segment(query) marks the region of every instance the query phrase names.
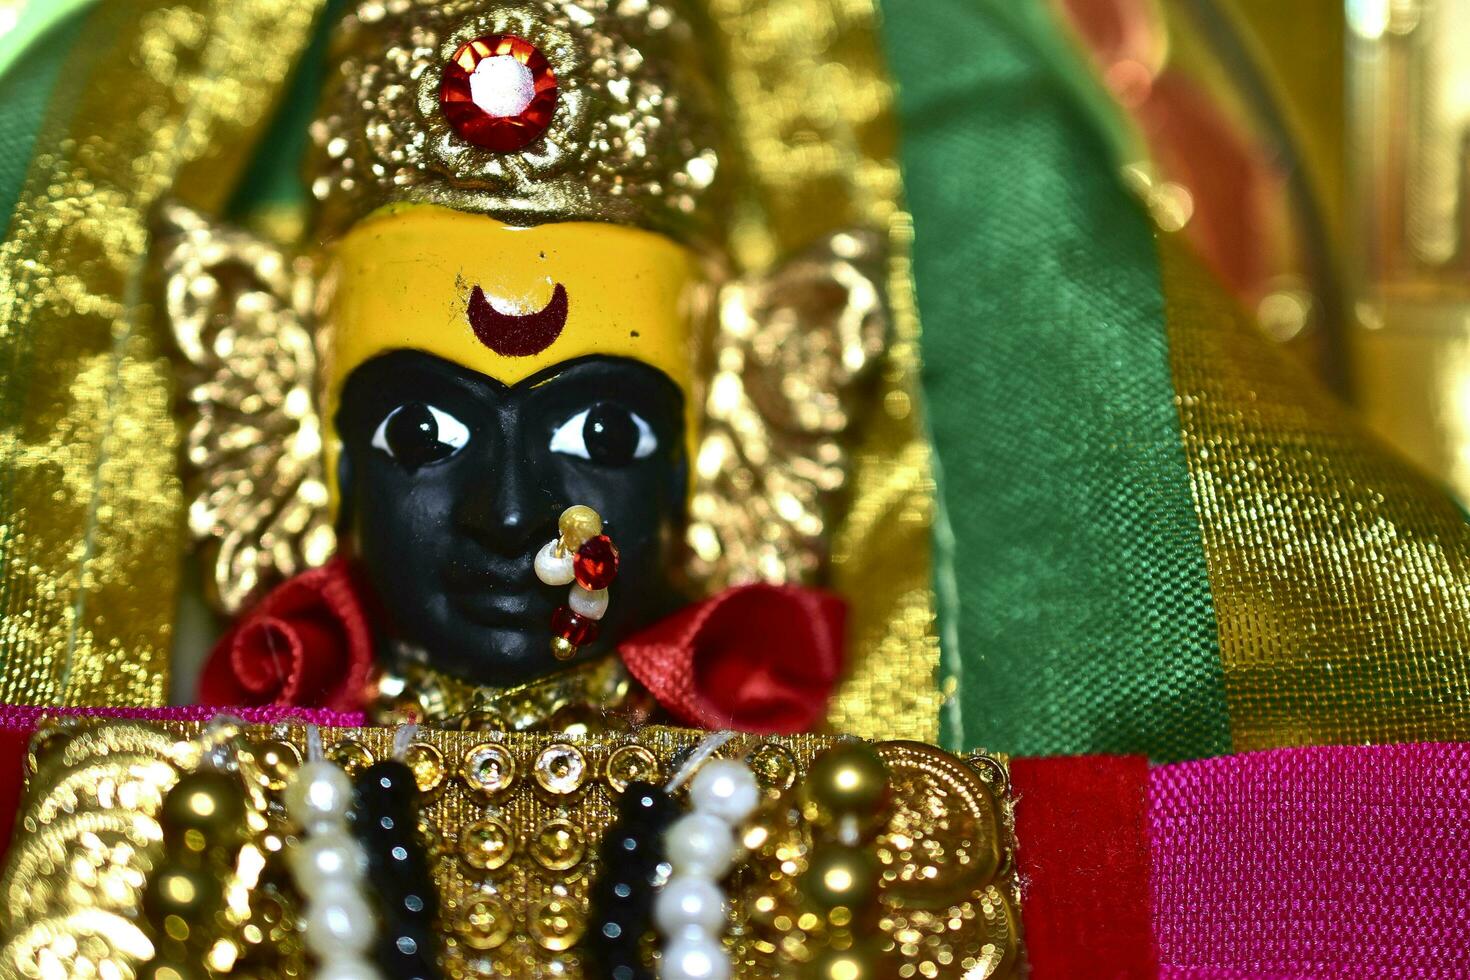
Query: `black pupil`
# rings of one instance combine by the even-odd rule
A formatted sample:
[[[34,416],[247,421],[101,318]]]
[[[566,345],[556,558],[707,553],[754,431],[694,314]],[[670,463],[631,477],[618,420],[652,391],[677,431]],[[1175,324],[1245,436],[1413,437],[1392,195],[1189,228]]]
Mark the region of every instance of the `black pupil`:
[[[404,465],[412,469],[445,458],[453,452],[454,447],[440,440],[438,424],[428,406],[420,402],[409,402],[400,407],[388,420],[386,429],[385,438],[395,457]]]
[[[589,409],[583,428],[583,438],[589,456],[594,462],[613,465],[624,464],[632,460],[639,441],[639,432],[631,414],[622,407],[607,403],[600,403]]]

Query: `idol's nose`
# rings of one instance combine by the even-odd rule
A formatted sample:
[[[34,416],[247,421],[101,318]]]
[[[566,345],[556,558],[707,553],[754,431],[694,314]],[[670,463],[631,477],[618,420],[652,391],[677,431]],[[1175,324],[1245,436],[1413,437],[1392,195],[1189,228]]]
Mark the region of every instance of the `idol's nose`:
[[[464,489],[455,511],[455,522],[459,531],[475,540],[490,551],[508,557],[530,557],[540,545],[555,535],[557,509],[550,494],[541,488],[536,462],[507,453],[486,467],[483,480]]]

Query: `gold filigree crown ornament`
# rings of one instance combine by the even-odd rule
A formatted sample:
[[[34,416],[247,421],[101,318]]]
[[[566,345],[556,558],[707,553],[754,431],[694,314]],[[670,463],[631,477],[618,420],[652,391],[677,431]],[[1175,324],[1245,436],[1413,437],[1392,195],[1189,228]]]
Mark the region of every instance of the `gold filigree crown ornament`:
[[[371,0],[343,18],[333,57],[339,68],[313,131],[312,192],[320,203],[319,231],[329,238],[387,203],[430,203],[492,216],[514,225],[583,219],[633,225],[685,240],[708,236],[721,215],[720,114],[691,12],[679,4],[641,0],[545,0],[528,3],[486,3],[475,0]]]

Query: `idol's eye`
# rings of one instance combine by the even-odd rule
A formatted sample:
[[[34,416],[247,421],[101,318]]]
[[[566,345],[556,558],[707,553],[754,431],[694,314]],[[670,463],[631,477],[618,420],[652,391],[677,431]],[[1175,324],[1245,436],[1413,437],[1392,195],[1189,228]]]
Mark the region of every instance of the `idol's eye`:
[[[603,465],[621,465],[650,455],[658,448],[658,441],[650,425],[637,414],[617,404],[601,402],[576,414],[557,428],[550,442],[551,451],[587,459]]]
[[[412,470],[448,458],[468,443],[470,434],[466,426],[453,416],[436,407],[413,400],[394,409],[384,418],[373,435],[371,446],[384,451],[407,469]]]

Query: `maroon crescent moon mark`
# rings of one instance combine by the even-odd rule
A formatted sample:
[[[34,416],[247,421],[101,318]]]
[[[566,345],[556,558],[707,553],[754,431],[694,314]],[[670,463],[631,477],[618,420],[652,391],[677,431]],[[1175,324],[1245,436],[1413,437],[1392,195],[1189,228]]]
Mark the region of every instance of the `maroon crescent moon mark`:
[[[550,301],[539,311],[522,315],[501,313],[492,306],[481,287],[477,285],[473,288],[468,305],[468,318],[477,339],[495,353],[509,357],[522,357],[535,355],[547,349],[557,338],[564,328],[568,313],[568,298],[564,285],[557,283]]]

